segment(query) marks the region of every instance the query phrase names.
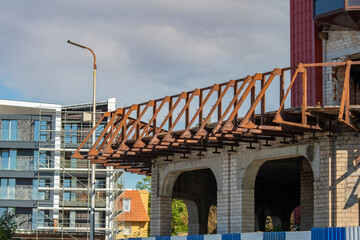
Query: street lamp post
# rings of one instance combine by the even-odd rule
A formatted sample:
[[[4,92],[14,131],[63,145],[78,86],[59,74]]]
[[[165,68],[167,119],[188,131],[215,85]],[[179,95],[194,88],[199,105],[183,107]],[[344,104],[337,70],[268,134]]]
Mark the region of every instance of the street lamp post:
[[[95,240],[95,172],[96,166],[95,164],[91,164],[91,190],[90,211],[90,240]],[[93,96],[92,121],[92,125],[93,129],[95,127],[96,115],[96,68],[97,70],[96,62],[96,58],[95,54],[90,48],[68,40],[67,43],[74,45],[81,48],[89,50],[93,55],[94,59],[93,72]],[[92,143],[94,146],[95,142],[95,131],[93,131],[92,138]]]

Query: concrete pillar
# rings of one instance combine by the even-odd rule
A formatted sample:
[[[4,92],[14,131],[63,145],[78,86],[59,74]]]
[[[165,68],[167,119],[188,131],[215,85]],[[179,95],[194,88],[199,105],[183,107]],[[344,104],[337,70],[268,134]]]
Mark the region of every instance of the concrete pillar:
[[[242,194],[238,184],[238,176],[237,165],[239,160],[236,154],[227,153],[222,155],[222,185],[221,190],[218,190],[217,199],[217,221],[218,219],[217,228],[217,233],[225,233],[242,232]]]
[[[242,220],[242,232],[254,232],[255,228],[255,217],[256,219],[255,212],[255,190],[251,188],[244,188],[243,187],[241,196],[242,196],[243,207],[242,208],[242,216],[241,214]]]
[[[189,200],[183,200],[186,205],[188,213],[188,234],[191,235],[197,235],[200,233],[199,228],[199,215],[198,208],[197,204],[193,201]]]
[[[172,196],[161,196],[159,188],[159,171],[158,166],[153,166],[152,171],[151,187],[152,191],[151,202],[151,211],[150,232],[150,236],[171,236],[171,228],[172,206]]]
[[[198,202],[199,216],[199,234],[207,234],[208,232],[207,226],[208,224],[208,218],[210,205],[209,201],[206,200],[208,199],[203,198]]]
[[[314,178],[311,166],[310,165],[307,161],[308,160],[303,160],[300,175],[300,188],[301,194],[300,192],[301,200],[300,198],[301,206],[301,230],[304,231],[310,231],[314,224]]]
[[[154,198],[152,194],[151,205],[151,215],[150,232],[150,236],[171,236],[172,231],[171,230],[172,205],[172,197],[165,197],[155,196]]]

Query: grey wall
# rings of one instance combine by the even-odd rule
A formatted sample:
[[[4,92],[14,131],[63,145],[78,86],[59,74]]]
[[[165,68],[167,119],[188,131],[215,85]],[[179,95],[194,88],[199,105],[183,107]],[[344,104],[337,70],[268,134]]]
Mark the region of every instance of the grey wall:
[[[31,200],[33,194],[32,179],[17,179],[16,181],[15,198],[18,200]]]

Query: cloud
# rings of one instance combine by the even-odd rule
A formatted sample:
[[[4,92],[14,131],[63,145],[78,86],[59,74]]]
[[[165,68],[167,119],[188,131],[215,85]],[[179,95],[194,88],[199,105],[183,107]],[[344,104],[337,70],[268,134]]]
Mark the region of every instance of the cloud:
[[[75,1],[55,1],[36,0],[32,1],[8,1],[3,3],[0,12],[0,30],[2,34],[0,41],[0,83],[8,88],[16,89],[23,94],[18,99],[68,103],[86,102],[91,100],[92,76],[92,56],[90,52],[67,44],[68,39],[91,47],[96,52],[98,67],[98,80],[97,97],[103,100],[110,97],[116,97],[119,105],[141,102],[171,94],[237,78],[283,66],[289,65],[289,4],[287,0],[255,0],[251,1],[239,0],[199,0],[195,1],[151,0],[143,1],[139,0]]]

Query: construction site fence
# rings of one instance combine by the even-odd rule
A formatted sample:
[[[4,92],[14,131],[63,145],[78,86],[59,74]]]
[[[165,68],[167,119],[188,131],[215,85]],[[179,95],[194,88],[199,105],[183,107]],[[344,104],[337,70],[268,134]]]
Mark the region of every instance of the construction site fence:
[[[222,234],[204,235],[198,235],[176,236],[165,236],[142,238],[128,238],[128,240],[360,240],[360,227],[338,227],[336,228],[314,228],[310,231],[281,232],[265,232],[243,233]]]

